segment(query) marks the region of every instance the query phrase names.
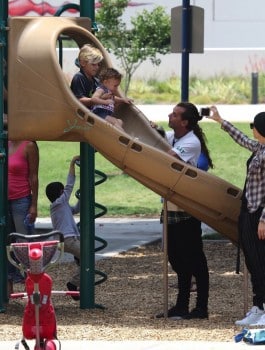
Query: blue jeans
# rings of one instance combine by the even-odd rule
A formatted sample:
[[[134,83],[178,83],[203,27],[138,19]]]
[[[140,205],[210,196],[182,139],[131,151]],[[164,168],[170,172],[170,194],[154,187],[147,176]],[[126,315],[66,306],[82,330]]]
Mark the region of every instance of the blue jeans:
[[[24,224],[24,221],[27,214],[31,205],[31,196],[27,196],[27,197],[20,198],[15,200],[9,200],[8,203],[9,226],[9,233],[14,232],[20,233],[23,234],[28,234],[27,230]]]
[[[14,232],[24,234],[28,234],[27,230],[24,224],[25,217],[28,213],[31,203],[31,196],[21,198],[14,200],[8,200],[8,232],[10,233]],[[9,262],[8,263],[8,279],[14,282],[18,282],[23,278],[16,267]]]
[[[111,116],[112,114],[112,112],[106,109],[102,108],[96,108],[93,110],[93,114],[94,113],[103,119],[106,119],[107,116]]]

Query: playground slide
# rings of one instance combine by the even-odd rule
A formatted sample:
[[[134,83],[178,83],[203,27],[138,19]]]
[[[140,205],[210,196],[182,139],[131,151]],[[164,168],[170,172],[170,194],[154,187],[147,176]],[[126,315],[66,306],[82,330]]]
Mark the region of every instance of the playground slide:
[[[57,39],[62,35],[67,35],[76,41],[79,47],[86,43],[90,43],[98,47],[103,53],[105,66],[111,66],[109,56],[99,41],[85,27],[89,28],[89,20],[85,19],[58,17],[12,17],[9,22],[9,51],[8,55],[9,111],[9,139],[21,139],[88,142],[106,158],[135,179],[164,198],[174,203],[215,229],[233,242],[237,244],[237,218],[239,213],[241,190],[229,183],[217,177],[193,167],[168,155],[167,151],[170,147],[160,135],[150,127],[149,122],[142,112],[133,105],[120,105],[115,112],[117,117],[123,119],[125,132],[120,131],[86,109],[73,95],[66,80],[59,64],[56,49]]]

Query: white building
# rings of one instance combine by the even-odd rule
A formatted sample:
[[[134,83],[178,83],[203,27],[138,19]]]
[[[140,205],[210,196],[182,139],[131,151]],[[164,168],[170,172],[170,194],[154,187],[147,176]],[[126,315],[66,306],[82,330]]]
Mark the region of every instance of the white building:
[[[261,70],[265,71],[265,41],[263,33],[265,32],[265,0],[191,0],[190,5],[204,8],[204,54],[190,54],[190,75],[204,76],[202,77],[213,76],[220,74],[235,75],[245,75],[257,70]],[[139,76],[147,76],[146,72],[161,79],[174,75],[180,76],[181,54],[171,54],[166,56],[161,56],[162,62],[160,66],[150,68],[150,62],[143,63],[136,73]],[[157,0],[153,0],[142,8],[150,9],[154,6],[163,5],[170,15],[172,7],[182,6],[183,1],[179,0],[169,0],[165,1]],[[131,8],[126,9],[126,20],[129,21],[130,16],[134,15],[143,7],[137,8]]]
[[[203,54],[190,54],[190,75],[195,75],[203,77],[211,76],[220,74],[235,75],[246,75],[253,71],[263,69],[265,58],[265,46],[264,42],[265,22],[265,0],[190,0],[191,5],[203,8],[205,17],[204,26],[204,45],[205,49]],[[181,54],[170,54],[165,56],[161,56],[162,61],[161,65],[157,67],[148,62],[143,63],[136,72],[135,76],[148,78],[153,77],[164,79],[174,75],[180,76]],[[56,9],[66,2],[63,0],[35,0],[22,3],[20,0],[9,0],[10,5],[9,10],[11,16],[17,15],[21,16],[28,15],[34,16],[39,15],[53,15]],[[131,16],[135,16],[144,9],[151,10],[157,6],[164,6],[169,16],[173,7],[182,6],[183,0],[132,0],[125,12],[124,19],[129,25]],[[78,13],[66,12],[64,16],[78,16]],[[79,0],[68,1],[77,4]],[[95,0],[95,6],[98,7],[99,3]],[[114,64],[118,66],[114,60]]]

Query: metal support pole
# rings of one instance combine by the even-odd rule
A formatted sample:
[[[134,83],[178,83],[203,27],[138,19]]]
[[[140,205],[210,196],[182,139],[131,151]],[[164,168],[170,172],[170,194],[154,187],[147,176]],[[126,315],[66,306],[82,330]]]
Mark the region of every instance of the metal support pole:
[[[3,61],[5,57],[6,43],[6,24],[7,18],[8,0],[0,0],[0,85],[1,83],[0,90],[0,191],[1,195],[0,200],[0,312],[5,312],[5,304],[7,300],[7,271],[6,248],[6,240],[7,206],[7,149],[6,134],[4,131],[3,119],[4,107],[4,98],[3,87],[4,83],[3,68]]]
[[[80,244],[81,248],[80,287],[81,291],[80,306],[82,309],[95,307],[95,232],[95,225],[94,221],[95,205],[94,156],[94,149],[89,145],[85,143],[80,143],[80,156],[81,160],[80,173],[80,223],[81,239]]]
[[[95,0],[80,0],[80,17],[88,17],[90,18],[92,23],[95,21]]]
[[[251,104],[258,104],[258,81],[259,73],[257,72],[252,72],[251,75],[251,91],[252,93]]]
[[[185,102],[189,100],[189,58],[191,39],[191,32],[190,19],[191,17],[190,12],[191,14],[190,1],[188,0],[183,0],[182,13],[182,54],[181,77],[181,101]]]
[[[168,217],[167,204],[167,200],[164,199],[163,206],[163,281],[164,301],[164,318],[168,318]]]
[[[80,296],[81,294],[80,302],[80,306],[82,309],[95,307],[95,226],[95,191],[94,186],[95,182],[94,178],[95,160],[95,155],[94,148],[88,144],[84,143],[80,143],[80,191],[81,195],[80,200],[80,220],[81,242],[81,257]],[[95,1],[93,0],[88,1],[84,0],[80,0],[80,17],[89,17],[93,23],[95,15]]]

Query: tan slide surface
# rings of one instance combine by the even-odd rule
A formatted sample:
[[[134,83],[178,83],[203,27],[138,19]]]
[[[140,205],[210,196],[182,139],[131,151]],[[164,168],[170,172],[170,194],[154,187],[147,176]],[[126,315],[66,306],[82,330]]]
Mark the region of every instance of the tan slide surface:
[[[142,112],[133,105],[120,105],[115,112],[117,116],[123,120],[125,132],[120,131],[92,113],[81,104],[72,93],[59,64],[56,49],[56,42],[61,34],[67,35],[76,41],[79,47],[86,43],[91,43],[97,47],[103,52],[105,66],[112,66],[108,54],[99,41],[82,25],[88,25],[88,20],[75,18],[55,17],[12,17],[9,22],[8,85],[9,90],[8,113],[9,139],[21,139],[87,142],[118,167],[138,181],[158,194],[174,203],[215,229],[233,242],[237,243],[237,220],[240,206],[241,190],[229,183],[217,177],[181,162],[165,153],[170,147],[160,135],[150,127],[149,122]]]

